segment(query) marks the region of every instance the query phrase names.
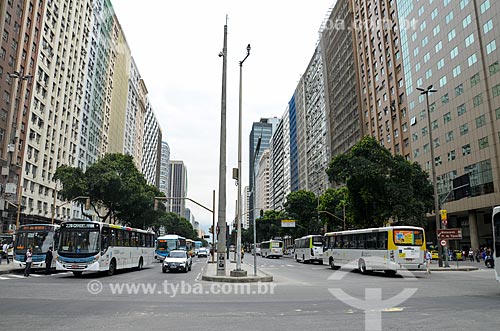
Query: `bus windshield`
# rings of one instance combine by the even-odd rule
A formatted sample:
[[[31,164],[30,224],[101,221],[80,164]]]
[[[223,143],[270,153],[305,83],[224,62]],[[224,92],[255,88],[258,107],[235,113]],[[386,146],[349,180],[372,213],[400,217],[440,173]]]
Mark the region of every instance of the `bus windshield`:
[[[323,238],[320,236],[315,236],[313,237],[312,238],[312,244],[313,246],[317,246],[319,247],[323,246]]]
[[[159,239],[157,245],[157,249],[163,251],[168,251],[172,250],[177,249],[177,239]]]
[[[394,232],[394,242],[396,245],[407,246],[421,246],[423,243],[423,231],[421,230],[405,229],[395,229]]]
[[[87,229],[61,229],[59,251],[61,253],[98,253],[100,249],[99,246],[99,229],[85,230]]]
[[[26,249],[31,247],[33,251],[33,254],[40,254],[46,252],[51,245],[52,245],[53,233],[48,231],[36,231],[24,232],[20,231],[16,237],[15,252],[17,254],[24,254],[26,251]]]

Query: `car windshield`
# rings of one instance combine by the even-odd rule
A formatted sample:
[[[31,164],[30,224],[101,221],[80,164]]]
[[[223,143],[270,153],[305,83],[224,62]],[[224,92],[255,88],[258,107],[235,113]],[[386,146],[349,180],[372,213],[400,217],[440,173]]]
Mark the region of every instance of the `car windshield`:
[[[184,252],[171,252],[170,255],[171,258],[184,258],[186,257],[186,253]]]

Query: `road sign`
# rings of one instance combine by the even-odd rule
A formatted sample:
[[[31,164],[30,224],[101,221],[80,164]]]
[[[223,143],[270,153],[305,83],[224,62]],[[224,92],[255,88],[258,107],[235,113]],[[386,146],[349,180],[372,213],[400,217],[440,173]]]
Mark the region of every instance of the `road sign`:
[[[438,229],[437,231],[437,235],[439,240],[453,240],[462,239],[462,229],[460,228],[450,228],[448,229]]]
[[[440,246],[444,246],[442,247],[446,246],[447,243],[446,240],[441,240],[440,244],[442,245]]]
[[[297,221],[293,220],[282,220],[281,223],[281,227],[285,227],[290,228],[290,227],[294,228],[295,226],[295,222]]]

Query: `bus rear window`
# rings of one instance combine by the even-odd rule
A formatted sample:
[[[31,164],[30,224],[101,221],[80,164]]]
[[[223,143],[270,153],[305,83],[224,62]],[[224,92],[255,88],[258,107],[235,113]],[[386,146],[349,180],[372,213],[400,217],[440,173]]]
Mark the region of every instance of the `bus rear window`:
[[[419,230],[413,230],[407,229],[409,230],[401,229],[395,229],[394,232],[394,242],[396,245],[413,246],[421,246],[423,243],[423,231]]]

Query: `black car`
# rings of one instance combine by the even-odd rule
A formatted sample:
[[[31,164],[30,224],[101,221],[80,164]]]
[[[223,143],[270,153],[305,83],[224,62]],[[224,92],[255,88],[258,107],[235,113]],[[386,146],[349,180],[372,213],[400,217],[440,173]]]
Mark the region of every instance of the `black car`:
[[[486,267],[490,268],[494,268],[494,258],[491,256],[486,256],[485,261],[485,263]]]

